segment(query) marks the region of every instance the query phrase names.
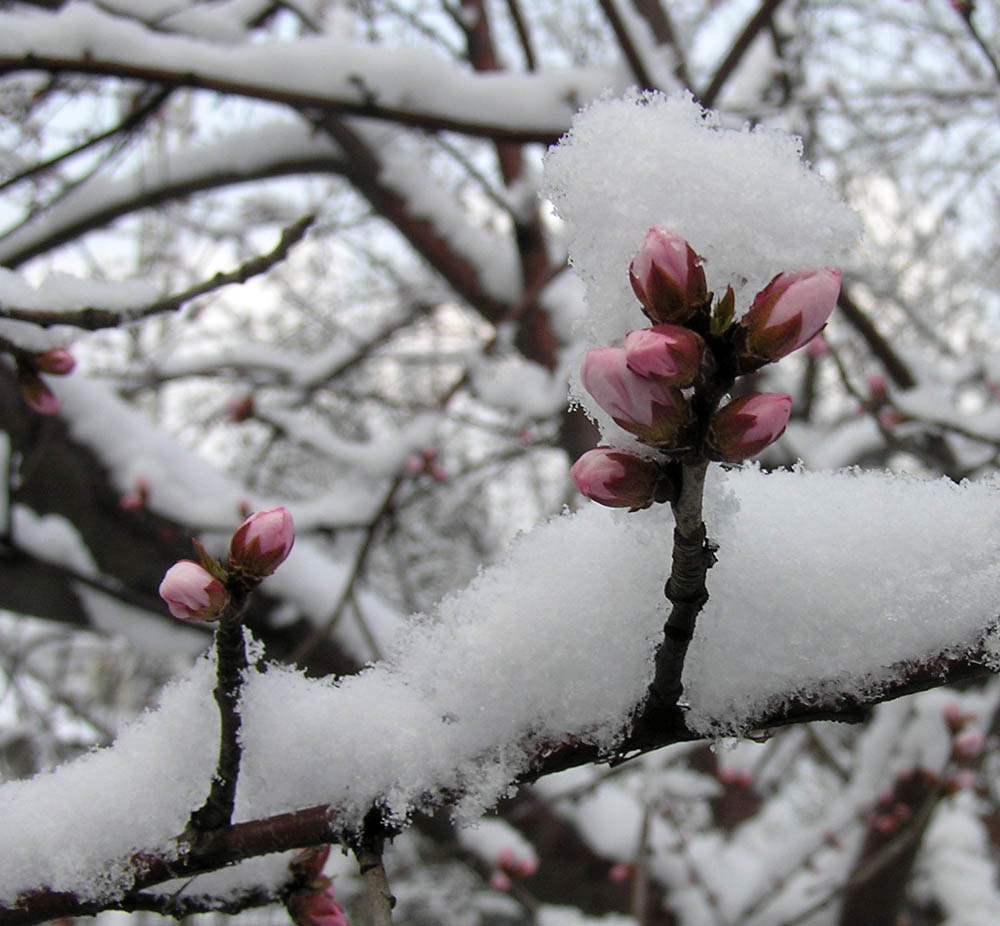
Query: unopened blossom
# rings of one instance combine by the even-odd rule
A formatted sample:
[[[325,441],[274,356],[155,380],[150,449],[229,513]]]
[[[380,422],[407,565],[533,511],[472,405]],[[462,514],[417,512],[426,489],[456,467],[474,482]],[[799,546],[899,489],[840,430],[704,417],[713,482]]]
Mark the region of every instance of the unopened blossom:
[[[660,226],[653,226],[648,231],[642,246],[631,262],[629,274],[632,287],[642,306],[644,313],[655,323],[679,323],[690,317],[694,311],[705,304],[708,299],[706,280],[701,258],[682,236]]]
[[[745,336],[745,348],[753,357],[774,362],[806,344],[822,330],[837,304],[842,276],[839,270],[825,268],[818,270],[779,274],[756,296],[751,307],[739,322]]]
[[[598,447],[583,454],[571,467],[571,476],[578,490],[588,498],[608,507],[626,507],[634,510],[647,507],[657,500],[658,485],[662,477],[660,468],[655,462],[643,459],[627,452],[607,447]]]
[[[235,532],[230,542],[229,559],[231,566],[247,576],[258,579],[271,575],[287,557],[294,543],[294,525],[291,515],[283,506],[257,511],[248,517]]]
[[[60,401],[49,388],[38,374],[24,367],[18,374],[18,383],[23,398],[26,404],[35,411],[44,415],[54,415],[58,413],[60,408]]]
[[[334,893],[332,884],[324,890],[313,893],[293,895],[287,902],[288,911],[293,921],[299,926],[349,926],[349,922],[343,909],[334,900]]]
[[[701,337],[693,331],[677,325],[661,324],[650,328],[633,331],[627,335],[624,347],[627,365],[630,370],[646,378],[655,379],[668,386],[683,387],[690,386],[698,376],[704,356],[705,345]]]
[[[168,569],[159,587],[159,595],[166,603],[171,614],[178,619],[190,621],[216,621],[227,602],[228,594],[223,584],[199,564],[188,560],[181,560]]]
[[[791,397],[786,395],[754,393],[737,399],[716,411],[710,422],[706,443],[706,450],[711,459],[730,462],[740,462],[758,453],[782,436],[788,422],[792,404]]]
[[[618,425],[632,433],[644,443],[654,446],[668,447],[673,445],[680,429],[691,420],[687,401],[679,389],[639,375],[628,368],[625,349],[609,347],[589,350],[582,365],[581,378],[585,388]]]
[[[40,354],[34,355],[31,361],[38,371],[54,375],[66,375],[72,372],[76,363],[75,358],[71,351],[65,348],[55,348]]]

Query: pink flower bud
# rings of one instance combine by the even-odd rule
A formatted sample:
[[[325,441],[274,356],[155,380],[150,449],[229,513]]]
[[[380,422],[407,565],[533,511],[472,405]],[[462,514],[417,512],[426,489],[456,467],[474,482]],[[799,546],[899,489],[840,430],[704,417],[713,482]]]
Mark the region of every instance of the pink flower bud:
[[[629,275],[632,287],[643,308],[643,312],[655,323],[679,323],[690,317],[695,310],[708,301],[707,286],[701,258],[680,235],[659,226],[653,226],[648,231],[642,246],[631,262]]]
[[[333,886],[323,891],[309,894],[293,894],[286,903],[292,921],[299,926],[350,926],[344,910],[334,901]]]
[[[791,397],[786,395],[754,393],[735,400],[718,410],[711,419],[706,444],[706,448],[711,459],[732,462],[740,462],[758,453],[779,438],[786,428],[789,419],[792,403]]]
[[[502,871],[496,871],[491,875],[490,884],[493,889],[502,892],[509,892],[512,886],[512,880],[507,874]]]
[[[294,542],[294,526],[290,513],[281,506],[256,512],[246,519],[235,532],[231,540],[229,556],[230,565],[248,576],[259,579],[272,574],[290,553]]]
[[[192,621],[209,621],[216,620],[227,603],[228,595],[224,586],[200,565],[188,560],[181,560],[168,569],[159,587],[159,595],[166,603],[171,614],[178,619]]]
[[[406,473],[412,476],[418,475],[424,472],[426,463],[425,459],[419,455],[414,454],[407,457],[404,464],[404,469]]]
[[[74,369],[76,361],[71,351],[64,348],[56,348],[34,356],[31,360],[38,371],[55,375],[67,375]]]
[[[606,447],[598,447],[583,454],[571,467],[571,476],[578,490],[585,496],[607,507],[627,507],[634,510],[648,507],[656,499],[658,484],[661,478],[660,467],[655,463],[625,452]]]
[[[974,760],[980,756],[985,746],[985,738],[983,732],[973,728],[963,731],[954,737],[952,745],[953,754],[957,759],[968,762]]]
[[[652,446],[669,447],[673,444],[681,428],[690,421],[690,411],[687,401],[678,389],[639,375],[628,368],[625,349],[608,347],[589,350],[583,362],[581,373],[582,383],[600,406],[609,413],[616,423],[636,436],[643,442]]]
[[[60,408],[60,401],[52,392],[39,375],[30,370],[22,368],[18,374],[18,382],[25,403],[36,412],[45,415],[54,415],[58,413]]]
[[[619,883],[627,881],[632,875],[632,866],[626,863],[619,862],[613,865],[608,872],[608,877],[611,881]]]
[[[830,348],[829,344],[822,334],[819,334],[806,344],[806,349],[809,356],[814,359],[818,359],[829,354]]]
[[[629,369],[643,377],[657,380],[667,386],[682,387],[691,385],[699,374],[704,354],[704,343],[699,335],[688,329],[675,325],[663,324],[629,333],[625,341],[626,362]]]
[[[756,296],[750,309],[739,322],[745,334],[746,348],[752,356],[774,362],[806,344],[821,331],[837,303],[842,276],[839,270],[826,268],[821,270],[779,274]]]
[[[872,374],[868,376],[867,382],[869,397],[872,401],[879,402],[884,401],[887,397],[887,383],[883,376],[876,374]]]
[[[232,397],[227,404],[229,419],[235,423],[240,423],[246,421],[254,414],[255,408],[255,398],[253,392],[248,392],[241,395]]]

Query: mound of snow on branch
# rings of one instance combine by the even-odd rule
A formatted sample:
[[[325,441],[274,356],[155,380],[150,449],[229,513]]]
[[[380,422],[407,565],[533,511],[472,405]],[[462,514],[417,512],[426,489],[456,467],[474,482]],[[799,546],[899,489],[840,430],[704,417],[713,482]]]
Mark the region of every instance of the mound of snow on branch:
[[[518,539],[504,559],[417,624],[388,660],[337,684],[276,667],[251,675],[244,702],[244,761],[237,806],[239,820],[329,802],[344,823],[356,821],[380,798],[400,817],[423,805],[465,794],[460,813],[473,815],[497,800],[538,751],[573,737],[612,748],[644,692],[667,608],[661,591],[670,561],[671,515],[665,505],[635,515],[589,506]],[[719,562],[708,575],[710,597],[684,670],[690,724],[707,735],[743,732],[787,700],[871,692],[891,680],[890,665],[922,663],[978,645],[995,622],[1000,581],[1000,485],[918,481],[879,474],[762,473],[747,469],[715,473],[708,490],[707,519],[710,536],[720,544]],[[188,680],[171,686],[159,711],[145,715],[123,734],[117,745],[33,780],[0,787],[0,901],[40,883],[91,895],[113,893],[124,886],[116,860],[136,849],[167,844],[208,791],[216,728],[210,676],[203,662]]]

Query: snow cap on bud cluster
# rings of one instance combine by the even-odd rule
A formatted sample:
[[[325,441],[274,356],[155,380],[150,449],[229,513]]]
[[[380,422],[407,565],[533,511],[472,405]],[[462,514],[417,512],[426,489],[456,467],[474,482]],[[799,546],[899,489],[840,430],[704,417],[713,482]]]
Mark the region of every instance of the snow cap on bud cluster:
[[[231,540],[229,552],[230,565],[247,576],[260,579],[272,574],[288,556],[294,543],[294,523],[287,509],[281,506],[259,511],[249,516],[235,532]]]
[[[218,618],[228,599],[228,594],[223,584],[200,565],[190,560],[181,560],[169,568],[165,574],[158,591],[173,616],[181,620],[194,621],[212,621]]]
[[[640,375],[628,368],[625,348],[606,347],[593,349],[587,352],[581,370],[581,379],[585,388],[618,425],[636,436],[642,442],[652,446],[671,446],[681,428],[690,421],[690,410],[687,401],[679,389]]]
[[[665,385],[677,387],[690,386],[700,374],[705,348],[704,342],[698,334],[686,328],[668,324],[662,324],[645,329],[629,332],[625,341],[626,362],[629,369],[643,377],[657,380]]]
[[[746,348],[755,357],[774,362],[805,345],[821,331],[837,304],[842,276],[840,270],[825,268],[818,270],[778,274],[756,296],[751,307],[738,323],[744,332]]]
[[[655,324],[684,322],[697,309],[705,304],[708,297],[705,273],[701,265],[702,259],[681,236],[660,226],[652,226],[648,230],[643,244],[631,262],[629,273],[631,285],[642,306],[643,311]]]
[[[660,468],[656,463],[610,447],[598,447],[583,454],[571,467],[571,476],[578,490],[586,497],[608,507],[626,507],[634,510],[648,507],[656,500],[658,484],[661,477]]]
[[[34,356],[31,360],[38,371],[54,375],[68,375],[75,367],[76,362],[74,356],[70,350],[65,348],[55,348]]]
[[[706,443],[706,451],[711,459],[728,462],[740,462],[758,453],[775,441],[783,434],[789,419],[792,403],[791,397],[787,395],[754,393],[737,399],[716,411],[710,422]]]

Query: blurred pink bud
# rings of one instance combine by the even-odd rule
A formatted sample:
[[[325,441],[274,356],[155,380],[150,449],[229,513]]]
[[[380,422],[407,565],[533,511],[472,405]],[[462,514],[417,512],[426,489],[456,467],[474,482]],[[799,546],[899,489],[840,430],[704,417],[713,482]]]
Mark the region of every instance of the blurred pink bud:
[[[822,334],[817,334],[806,346],[807,354],[814,359],[818,359],[829,354],[830,348],[829,344],[826,339]]]
[[[334,900],[334,892],[332,886],[323,891],[304,895],[300,894],[292,895],[287,904],[289,913],[293,921],[298,926],[349,926],[349,922],[344,911]]]
[[[54,375],[66,375],[72,372],[76,363],[74,356],[69,349],[61,348],[55,348],[33,357],[32,362],[38,371]]]
[[[840,289],[842,276],[839,270],[825,268],[820,270],[778,274],[756,297],[751,307],[738,323],[745,333],[747,351],[755,357],[775,361],[806,344],[822,330],[836,305]]]
[[[648,507],[656,498],[657,485],[661,475],[657,464],[625,452],[606,447],[598,447],[583,454],[571,467],[571,476],[578,490],[585,496],[607,507],[627,507],[634,510]]]
[[[960,768],[945,781],[944,790],[946,794],[952,794],[962,790],[970,790],[976,786],[978,779],[978,774],[975,770],[968,768]]]
[[[519,863],[518,858],[513,849],[509,847],[505,847],[497,855],[496,863],[499,868],[508,871],[516,871]]]
[[[972,761],[980,756],[985,746],[985,736],[979,729],[969,729],[960,733],[953,739],[952,750],[955,757],[963,761]]]
[[[699,335],[689,329],[674,325],[664,324],[628,333],[624,347],[627,365],[630,370],[644,377],[657,380],[668,386],[683,387],[691,385],[699,374],[704,354],[704,343]]]
[[[958,703],[950,700],[943,710],[943,716],[946,723],[952,732],[957,732],[968,722],[973,719],[973,715],[964,714]]]
[[[291,516],[285,508],[280,506],[255,512],[243,522],[233,535],[229,551],[229,561],[232,566],[248,576],[259,579],[272,574],[290,553],[294,542],[294,524]]]
[[[36,412],[45,415],[54,415],[58,413],[60,408],[60,401],[52,392],[37,373],[27,369],[20,369],[18,376],[18,382],[25,403]]]
[[[255,408],[255,398],[253,393],[249,392],[242,395],[235,396],[228,401],[228,412],[230,420],[236,423],[240,423],[248,419],[253,416]]]
[[[229,597],[225,587],[199,564],[188,560],[181,560],[168,569],[159,587],[159,595],[166,603],[171,614],[178,619],[192,621],[208,621],[217,620]]]
[[[887,430],[891,430],[906,420],[904,415],[895,408],[891,406],[885,406],[878,411],[878,420],[882,427]]]
[[[150,489],[149,482],[145,477],[140,475],[136,480],[134,489],[126,492],[119,498],[119,507],[124,510],[135,510],[143,508],[147,505]]]
[[[429,472],[432,479],[437,482],[443,482],[447,480],[448,476],[447,470],[442,465],[431,465]]]
[[[642,246],[631,262],[629,274],[632,287],[643,308],[643,312],[656,324],[683,322],[708,300],[706,281],[701,258],[680,235],[659,226],[653,226],[648,231]]]
[[[729,787],[738,788],[748,788],[752,785],[753,781],[752,775],[747,771],[733,768],[720,768],[717,773],[717,777],[721,783]]]
[[[884,378],[878,374],[870,374],[867,380],[869,398],[875,401],[881,401],[886,399],[887,395],[887,384]]]
[[[404,467],[406,473],[413,476],[418,475],[424,471],[425,467],[425,461],[423,457],[418,455],[411,455],[405,460]]]
[[[786,395],[754,393],[735,400],[717,411],[711,419],[706,444],[707,453],[711,459],[730,462],[740,462],[758,453],[782,436],[788,422],[792,404],[791,397]]]
[[[538,872],[539,864],[537,859],[533,857],[529,857],[521,860],[517,868],[517,874],[522,877],[527,878],[531,877]]]
[[[432,445],[427,445],[420,451],[425,461],[430,462],[436,460],[438,456],[438,451],[436,447]]]
[[[621,348],[607,347],[589,350],[582,365],[581,376],[583,384],[601,408],[608,412],[616,423],[636,436],[644,443],[654,446],[672,446],[680,430],[691,419],[687,401],[678,389],[639,375],[628,368],[625,349]]]
[[[632,866],[625,863],[617,863],[610,868],[608,873],[608,877],[612,882],[620,883],[628,880],[632,874]]]
[[[507,874],[502,871],[496,871],[491,875],[490,884],[493,889],[503,892],[509,892],[512,886],[512,880]]]

